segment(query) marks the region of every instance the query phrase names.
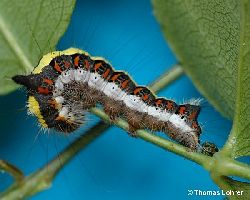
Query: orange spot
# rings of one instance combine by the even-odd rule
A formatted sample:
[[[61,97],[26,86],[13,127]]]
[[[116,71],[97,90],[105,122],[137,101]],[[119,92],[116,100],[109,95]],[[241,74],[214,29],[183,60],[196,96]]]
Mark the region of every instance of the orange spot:
[[[86,60],[84,60],[84,65],[87,71],[88,69],[89,71],[90,66],[89,62]]]
[[[49,84],[47,85],[52,85],[53,83],[54,82],[50,79],[43,79],[43,82]]]
[[[41,94],[48,94],[51,92],[47,89],[49,88],[39,87],[38,88],[38,92]]]
[[[186,107],[185,106],[181,106],[179,109],[179,113],[181,114],[185,114]]]
[[[167,109],[170,110],[173,108],[173,103],[169,101],[167,103]]]
[[[156,100],[156,105],[158,106],[162,104],[162,100],[161,99],[157,99],[159,100]]]
[[[143,100],[146,101],[149,97],[146,93],[143,97]]]
[[[104,78],[106,79],[109,74],[110,70],[109,68],[104,72],[103,77]]]
[[[141,87],[137,87],[134,91],[134,93],[135,95],[139,93],[143,88]]]
[[[119,73],[111,77],[111,80],[114,81],[118,79],[118,77],[122,74]]]
[[[97,71],[99,67],[103,66],[102,65],[102,63],[96,63],[94,66],[94,70]]]
[[[129,82],[129,80],[127,80],[125,81],[121,84],[121,86],[124,90],[127,86]]]
[[[74,60],[74,66],[77,67],[79,66],[79,62],[80,58],[79,56],[76,56]]]
[[[55,62],[54,69],[59,72],[62,73],[62,69],[61,68],[58,64],[58,63]]]

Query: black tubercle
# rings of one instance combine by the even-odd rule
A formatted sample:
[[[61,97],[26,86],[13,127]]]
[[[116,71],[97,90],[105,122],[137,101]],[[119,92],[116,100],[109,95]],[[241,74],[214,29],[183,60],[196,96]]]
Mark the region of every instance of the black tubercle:
[[[25,86],[28,90],[31,90],[36,91],[37,87],[42,84],[42,79],[38,76],[34,74],[31,74],[26,76],[24,75],[17,75],[13,77],[12,76],[12,80],[18,84]]]
[[[27,76],[21,75],[17,75],[13,77],[12,78],[12,79],[15,83],[23,85],[26,85],[28,83],[28,79]]]

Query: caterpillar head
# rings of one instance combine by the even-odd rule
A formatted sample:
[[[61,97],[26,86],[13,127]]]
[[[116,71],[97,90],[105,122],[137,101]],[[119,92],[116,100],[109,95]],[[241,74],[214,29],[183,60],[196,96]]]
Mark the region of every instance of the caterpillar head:
[[[25,86],[27,90],[28,102],[27,100],[28,113],[36,116],[42,128],[52,128],[60,132],[69,133],[77,129],[84,121],[84,111],[79,104],[65,101],[63,97],[61,96],[54,95],[55,85],[56,81],[60,75],[52,64],[57,66],[58,69],[63,69],[64,63],[68,63],[67,68],[73,67],[73,57],[71,61],[71,57],[70,54],[78,53],[80,51],[76,49],[69,49],[63,52],[53,52],[46,55],[41,59],[39,65],[35,68],[31,74],[27,75],[17,75],[12,78],[15,83]]]
[[[36,116],[42,128],[53,128],[58,131],[66,133],[69,133],[77,129],[84,121],[84,111],[76,104],[71,105],[66,103],[68,102],[63,102],[63,97],[57,97],[53,96],[53,90],[54,86],[53,84],[53,80],[49,79],[44,79],[43,74],[31,74],[26,76],[20,75],[14,76],[13,79],[16,83],[20,84],[26,87],[27,91],[28,101],[27,100],[28,113]],[[66,105],[61,105],[64,103]]]

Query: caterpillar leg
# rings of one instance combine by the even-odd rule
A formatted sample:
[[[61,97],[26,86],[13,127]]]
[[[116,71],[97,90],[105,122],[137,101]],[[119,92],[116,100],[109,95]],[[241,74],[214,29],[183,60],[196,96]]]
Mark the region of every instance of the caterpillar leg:
[[[142,129],[146,128],[146,126],[144,122],[143,123],[144,115],[145,114],[134,111],[126,111],[125,113],[125,117],[129,125],[129,135],[133,137],[137,137],[136,131],[140,129]]]
[[[104,111],[109,117],[111,121],[116,121],[117,119],[120,115],[120,113],[118,109],[114,107],[104,107]]]
[[[173,124],[169,123],[166,123],[165,126],[164,132],[172,139],[182,145],[188,148],[187,151],[192,152],[197,152],[200,140],[199,142],[199,140],[198,133],[194,131],[188,131],[182,130],[182,129],[177,127]]]
[[[129,123],[129,128],[128,132],[129,136],[136,138],[138,137],[137,133],[136,132],[139,128],[134,126],[130,124]]]
[[[110,99],[108,100],[104,100],[102,103],[104,108],[104,112],[108,115],[111,121],[116,121],[121,115],[123,107],[123,104],[120,102],[116,102],[110,101]]]
[[[154,117],[149,115],[145,115],[145,118],[143,120],[144,123],[150,131],[159,131],[164,132],[164,129],[166,125],[165,126],[165,122],[161,121]]]

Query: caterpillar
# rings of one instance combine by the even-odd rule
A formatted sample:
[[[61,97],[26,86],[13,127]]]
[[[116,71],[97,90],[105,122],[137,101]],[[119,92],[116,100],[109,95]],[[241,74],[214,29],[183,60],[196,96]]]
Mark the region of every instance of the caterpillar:
[[[187,147],[192,151],[199,151],[207,155],[212,156],[219,149],[212,143],[206,142],[202,145],[200,145],[201,128],[197,120],[201,107],[196,103],[192,104],[190,103],[179,105],[173,101],[161,97],[157,97],[146,87],[137,85],[128,74],[122,71],[115,71],[109,63],[104,59],[100,57],[92,57],[86,52],[82,50],[74,48],[70,48],[64,51],[56,51],[43,56],[38,65],[30,75],[17,75],[12,78],[16,83],[25,86],[27,89],[28,103],[27,101],[28,112],[36,116],[40,124],[44,128],[52,128],[58,131],[66,133],[71,133],[80,127],[84,122],[85,114],[87,110],[99,104],[103,106],[104,111],[113,121],[120,117],[124,118],[129,123],[129,134],[136,137],[136,130],[141,129],[148,129],[152,131],[159,131],[166,134],[175,141]]]

